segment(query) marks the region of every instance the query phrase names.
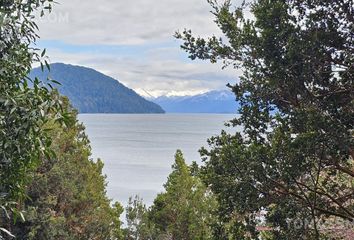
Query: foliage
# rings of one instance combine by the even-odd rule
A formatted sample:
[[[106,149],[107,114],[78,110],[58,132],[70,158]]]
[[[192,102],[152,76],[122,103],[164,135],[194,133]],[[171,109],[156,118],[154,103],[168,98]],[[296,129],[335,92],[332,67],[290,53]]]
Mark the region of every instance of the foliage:
[[[169,175],[167,183],[164,185],[166,192],[158,194],[152,205],[148,210],[139,198],[130,199],[127,211],[128,234],[126,239],[176,239],[180,240],[197,239],[211,239],[212,235],[211,228],[214,220],[213,210],[216,206],[216,202],[214,198],[196,174],[197,170],[196,164],[192,169],[186,164],[181,151],[177,151],[175,158],[175,164],[172,166],[173,172]]]
[[[151,210],[151,217],[159,230],[163,232],[171,235],[172,239],[211,239],[211,233],[210,226],[212,223],[212,211],[216,206],[214,199],[205,186],[197,176],[193,176],[190,168],[185,162],[182,152],[178,150],[175,156],[175,163],[172,167],[173,171],[169,176],[166,184],[164,185],[166,192],[158,195]]]
[[[129,197],[128,205],[126,208],[126,215],[127,227],[125,230],[125,240],[149,240],[156,239],[156,235],[153,223],[149,219],[149,215],[148,217],[149,212],[142,199],[137,196],[134,199]]]
[[[33,88],[29,88],[27,76],[34,62],[39,63],[45,55],[45,51],[41,52],[32,47],[37,39],[36,31],[37,27],[34,21],[34,12],[41,12],[50,11],[52,6],[52,0],[34,0],[22,1],[2,0],[0,6],[0,146],[0,206],[3,211],[1,216],[12,217],[12,212],[19,214],[16,207],[20,201],[24,199],[24,187],[28,181],[29,174],[34,170],[39,163],[40,156],[52,153],[49,148],[51,141],[43,127],[48,121],[48,112],[56,112],[55,120],[62,120],[66,118],[65,114],[60,115],[60,102],[58,98],[52,98],[50,91],[46,88],[42,87],[37,78],[33,82]],[[0,239],[9,234],[4,228],[4,223],[0,220]]]
[[[39,53],[37,48],[33,48],[38,37],[36,33],[38,29],[35,20],[35,14],[39,12],[43,15],[47,11],[51,11],[53,0],[41,0],[17,1],[1,1],[0,8],[0,139],[1,143],[0,154],[0,206],[2,210],[0,217],[0,239],[14,238],[23,239],[122,239],[123,234],[120,228],[121,223],[119,217],[124,210],[118,202],[111,206],[105,191],[105,178],[102,174],[103,163],[99,160],[95,162],[89,159],[90,153],[90,146],[82,125],[77,123],[75,111],[70,107],[67,99],[60,98],[56,92],[51,91],[54,80],[44,78],[46,85],[42,84],[38,78],[28,78],[33,63],[40,63],[42,72],[46,66],[49,72],[50,67],[45,58],[45,51]]]
[[[89,158],[91,153],[90,150],[89,140],[85,134],[83,125],[78,123],[75,117],[65,128],[53,121],[47,123],[46,125],[53,140],[52,147],[56,157],[50,158],[44,158],[41,164],[34,175],[33,180],[27,188],[28,199],[23,203],[23,210],[26,221],[17,223],[11,230],[17,239],[34,239],[38,240],[63,239],[122,239],[122,233],[120,230],[121,223],[118,217],[122,214],[123,210],[119,203],[115,203],[111,208],[110,201],[106,196],[106,185],[105,178],[102,174],[103,164],[101,160],[94,161]],[[67,112],[74,112],[69,106],[68,100],[64,98],[63,105]]]
[[[320,239],[325,232],[318,229],[329,221],[335,219],[346,221],[354,221],[353,186],[354,167],[353,163],[354,75],[354,39],[353,2],[349,0],[326,1],[275,0],[258,0],[233,9],[232,1],[226,1],[220,5],[217,0],[209,0],[215,16],[215,21],[224,34],[221,38],[214,36],[208,39],[194,37],[189,29],[175,35],[184,41],[182,48],[188,52],[191,59],[199,58],[213,62],[222,61],[225,67],[231,65],[244,71],[240,81],[231,87],[241,105],[240,110],[241,116],[233,121],[233,125],[242,125],[244,129],[242,134],[231,135],[223,132],[220,136],[210,139],[211,151],[202,150],[206,165],[203,170],[204,180],[217,195],[220,206],[221,231],[240,239],[253,239],[259,236],[257,226],[266,224],[271,230],[271,239]],[[253,14],[252,18],[247,19],[244,14],[249,10]],[[301,227],[294,227],[294,222],[303,222]]]

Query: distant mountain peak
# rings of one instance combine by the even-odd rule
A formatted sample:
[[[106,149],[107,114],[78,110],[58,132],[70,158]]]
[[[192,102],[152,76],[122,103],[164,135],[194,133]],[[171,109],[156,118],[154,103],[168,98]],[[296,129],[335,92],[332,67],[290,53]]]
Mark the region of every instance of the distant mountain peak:
[[[215,90],[204,93],[192,96],[163,96],[156,98],[149,99],[158,104],[164,108],[166,112],[171,113],[237,113],[238,108],[239,106],[235,99],[234,93],[230,90]]]

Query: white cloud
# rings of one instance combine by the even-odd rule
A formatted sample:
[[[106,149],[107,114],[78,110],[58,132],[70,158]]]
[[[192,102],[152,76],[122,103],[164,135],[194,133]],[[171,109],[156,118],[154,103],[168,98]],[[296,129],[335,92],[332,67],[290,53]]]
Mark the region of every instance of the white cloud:
[[[118,57],[110,54],[70,53],[62,52],[61,50],[49,49],[48,52],[52,62],[63,62],[77,65],[81,65],[93,68],[118,80],[125,85],[135,90],[142,95],[147,95],[146,92],[154,96],[167,95],[191,95],[201,93],[215,89],[226,89],[226,84],[235,82],[239,72],[230,68],[221,71],[221,65],[198,61],[196,62],[185,62],[174,59],[166,59],[165,55],[161,53],[161,58],[152,58],[148,61],[125,57]],[[167,52],[173,51],[170,49],[166,49]],[[156,51],[164,51],[159,49]],[[174,50],[179,52],[179,49]]]
[[[52,14],[43,19],[39,25],[41,30],[41,38],[53,40],[61,39],[68,43],[81,44],[109,44],[114,45],[129,44],[142,44],[153,41],[158,42],[164,41],[171,38],[175,31],[179,29],[188,28],[196,29],[198,34],[207,35],[212,32],[216,32],[217,28],[213,22],[212,14],[210,14],[210,7],[206,0],[132,0],[128,1],[116,0],[60,0],[58,4],[54,6],[54,10]]]
[[[172,94],[182,95],[204,92],[209,90],[225,88],[225,84],[234,82],[241,73],[233,69],[221,70],[221,66],[199,61],[191,62],[187,60],[187,54],[182,55],[177,43],[172,48],[170,43],[175,41],[173,35],[175,31],[190,27],[197,35],[209,36],[215,33],[219,33],[216,25],[213,21],[213,16],[210,12],[211,8],[206,0],[132,0],[128,1],[116,0],[60,0],[59,4],[55,6],[52,13],[39,22],[41,40],[59,42],[58,46],[51,44],[47,50],[52,62],[61,62],[82,65],[94,68],[117,79],[129,87],[141,93],[147,91],[153,95]],[[131,53],[122,50],[98,52],[101,50],[96,46],[116,47],[149,46],[140,53],[136,49]],[[75,46],[85,46],[84,50],[74,51]],[[235,0],[236,2],[241,4],[242,0]]]

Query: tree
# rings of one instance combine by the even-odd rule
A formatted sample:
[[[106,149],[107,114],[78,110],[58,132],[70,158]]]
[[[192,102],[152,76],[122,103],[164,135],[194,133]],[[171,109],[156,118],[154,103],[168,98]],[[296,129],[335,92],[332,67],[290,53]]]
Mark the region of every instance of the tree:
[[[37,12],[43,16],[46,11],[51,11],[53,0],[33,0],[23,1],[3,0],[0,5],[0,145],[0,239],[122,239],[121,223],[119,218],[123,211],[122,207],[118,202],[112,206],[106,195],[106,186],[105,177],[102,173],[103,165],[101,160],[93,161],[90,157],[90,150],[89,141],[84,132],[84,127],[77,122],[76,112],[70,105],[68,99],[60,97],[58,93],[52,88],[52,83],[60,84],[54,80],[48,79],[42,84],[38,78],[31,79],[28,77],[34,63],[40,64],[43,72],[45,67],[50,71],[50,67],[46,60],[45,50],[40,53],[38,49],[34,48],[38,36],[36,32],[38,28],[35,22]]]
[[[182,240],[197,239],[212,239],[212,226],[216,221],[214,213],[217,204],[215,198],[202,182],[198,175],[199,171],[199,167],[194,163],[191,167],[186,164],[181,151],[179,149],[175,156],[175,162],[172,167],[173,171],[169,176],[167,182],[164,186],[165,192],[158,194],[150,208],[147,208],[141,199],[137,195],[134,199],[130,198],[126,211],[127,227],[125,230],[125,239],[153,240],[157,239],[161,240],[174,239]]]
[[[166,239],[177,239],[181,240],[196,239],[211,239],[212,232],[210,227],[213,223],[213,209],[217,206],[214,198],[202,182],[199,177],[193,175],[190,167],[185,162],[182,152],[178,150],[175,156],[175,163],[172,167],[173,171],[169,176],[166,184],[164,185],[166,192],[159,194],[154,201],[154,203],[150,210],[149,215],[150,221],[152,221],[160,236],[170,236]]]
[[[218,197],[220,208],[220,219],[226,224],[232,222],[233,227],[220,230],[232,232],[233,236],[246,239],[258,237],[257,225],[262,224],[270,225],[272,239],[288,237],[295,239],[301,238],[320,239],[323,232],[318,229],[324,222],[336,219],[347,221],[354,221],[354,190],[353,186],[354,166],[353,120],[354,116],[354,6],[352,0],[322,1],[279,0],[256,0],[232,10],[234,5],[229,1],[219,4],[217,0],[209,0],[217,23],[224,36],[220,38],[214,36],[208,39],[194,37],[190,29],[175,35],[184,41],[182,48],[188,52],[191,59],[204,59],[213,62],[222,61],[225,67],[230,65],[243,70],[240,81],[231,87],[240,103],[240,117],[232,121],[233,126],[242,125],[244,129],[242,134],[231,135],[224,132],[218,137],[210,139],[211,151],[201,150],[206,164],[203,170],[205,181]],[[249,10],[254,17],[247,19],[244,13]],[[301,227],[295,228],[293,223],[299,221],[303,223]],[[265,213],[266,222],[262,222],[260,214]]]
[[[41,85],[37,78],[33,80],[33,88],[29,87],[27,76],[34,62],[39,63],[45,56],[45,50],[41,53],[33,47],[38,36],[36,34],[37,27],[35,23],[34,14],[40,12],[50,11],[52,6],[52,0],[42,1],[34,0],[24,1],[2,0],[0,6],[0,146],[0,206],[3,212],[1,216],[11,217],[14,212],[14,218],[22,215],[18,213],[16,206],[24,199],[24,187],[27,183],[31,173],[39,163],[40,156],[52,153],[49,148],[51,141],[43,127],[48,120],[48,112],[54,112],[57,120],[63,119],[66,115],[60,113],[60,102],[58,98],[52,98],[50,91]],[[10,235],[0,217],[0,238]]]
[[[127,227],[125,230],[125,240],[151,240],[156,239],[153,223],[149,221],[148,216],[149,212],[142,199],[137,196],[136,195],[134,199],[131,196],[129,199],[128,205],[126,208],[126,213]]]
[[[62,105],[66,112],[70,113],[74,116],[71,122],[67,122],[66,126],[56,123],[53,118],[45,127],[52,130],[48,133],[53,141],[51,148],[55,153],[55,157],[43,157],[40,165],[34,174],[33,179],[26,189],[27,200],[21,206],[26,221],[19,221],[11,227],[11,232],[19,239],[51,240],[60,239],[94,239],[98,240],[115,239],[122,239],[120,216],[123,212],[122,206],[118,202],[111,206],[111,202],[106,195],[106,179],[102,172],[103,164],[101,160],[94,161],[90,158],[91,152],[88,138],[84,131],[84,126],[76,120],[76,110],[71,109],[68,99],[63,98]]]

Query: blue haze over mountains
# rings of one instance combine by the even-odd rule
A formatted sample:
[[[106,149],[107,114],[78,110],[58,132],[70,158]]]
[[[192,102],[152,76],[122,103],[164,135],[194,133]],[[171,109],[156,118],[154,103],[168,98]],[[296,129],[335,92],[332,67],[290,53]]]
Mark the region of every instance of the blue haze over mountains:
[[[173,96],[169,97],[167,96],[163,96],[156,98],[151,98],[150,100],[160,105],[166,112],[171,113],[237,113],[238,105],[235,99],[235,95],[229,90],[221,90],[219,91],[211,91],[206,93],[193,96]]]
[[[33,80],[36,77],[45,82],[48,76],[53,79],[61,83],[61,85],[55,85],[61,94],[67,96],[71,101],[74,107],[81,113],[176,113],[236,113],[238,106],[235,100],[234,94],[229,90],[213,91],[198,95],[192,96],[163,96],[156,98],[149,98],[145,99],[132,90],[126,87],[115,79],[105,75],[93,69],[60,63],[55,63],[50,66],[50,72],[47,70],[42,71],[41,68],[36,68],[31,71],[30,76]]]

